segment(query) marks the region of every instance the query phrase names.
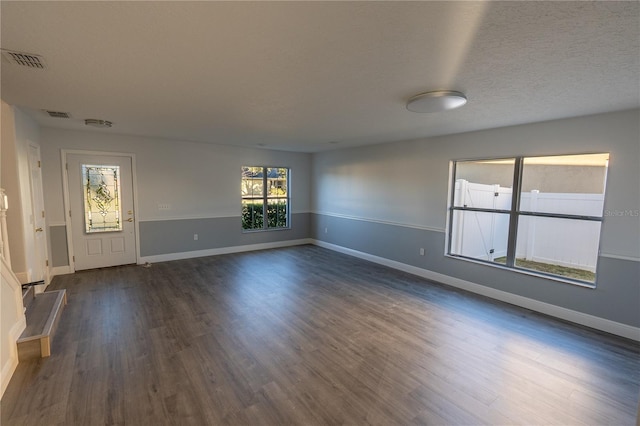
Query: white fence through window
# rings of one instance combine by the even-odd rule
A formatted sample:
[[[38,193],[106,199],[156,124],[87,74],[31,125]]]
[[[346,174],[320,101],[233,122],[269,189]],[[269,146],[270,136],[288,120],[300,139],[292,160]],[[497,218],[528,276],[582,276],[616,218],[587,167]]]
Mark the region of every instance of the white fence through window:
[[[595,272],[597,260],[597,252],[601,223],[592,221],[528,216],[520,215],[516,248],[516,258],[562,266],[582,269]],[[451,246],[451,253],[468,257],[491,261],[506,256],[508,235],[509,214],[455,210],[453,216]],[[534,190],[521,194],[520,211],[531,211],[589,216],[601,216],[603,211],[604,194],[564,193],[544,193]],[[513,189],[494,185],[479,184],[460,179],[455,182],[454,205],[478,208],[510,210]]]

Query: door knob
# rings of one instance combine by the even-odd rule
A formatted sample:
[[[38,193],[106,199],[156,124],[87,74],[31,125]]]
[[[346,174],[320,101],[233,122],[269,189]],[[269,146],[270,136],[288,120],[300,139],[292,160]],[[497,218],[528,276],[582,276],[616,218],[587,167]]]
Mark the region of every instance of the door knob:
[[[43,228],[39,227],[40,228],[36,228],[35,231],[36,232],[42,232],[43,230]]]

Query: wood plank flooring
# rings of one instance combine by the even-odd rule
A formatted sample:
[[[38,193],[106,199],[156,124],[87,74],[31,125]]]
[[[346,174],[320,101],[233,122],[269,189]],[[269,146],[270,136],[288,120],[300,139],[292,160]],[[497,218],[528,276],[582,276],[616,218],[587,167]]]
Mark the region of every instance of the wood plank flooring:
[[[51,289],[67,288],[68,304],[60,323],[50,358],[21,362],[1,402],[1,425],[282,425],[363,424],[386,425],[423,424],[635,424],[640,390],[640,349],[639,344],[433,283],[417,277],[313,246],[298,247],[153,264],[150,268],[127,266],[80,272],[55,278]]]

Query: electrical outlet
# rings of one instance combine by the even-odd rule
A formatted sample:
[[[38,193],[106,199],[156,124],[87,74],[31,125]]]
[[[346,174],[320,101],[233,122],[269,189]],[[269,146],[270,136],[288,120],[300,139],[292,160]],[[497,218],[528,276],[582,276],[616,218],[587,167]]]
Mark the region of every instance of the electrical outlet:
[[[197,241],[199,237],[198,234],[194,234],[193,237],[194,241]]]
[[[425,254],[425,250],[424,248],[420,248],[420,251],[419,252],[421,256],[424,256]]]

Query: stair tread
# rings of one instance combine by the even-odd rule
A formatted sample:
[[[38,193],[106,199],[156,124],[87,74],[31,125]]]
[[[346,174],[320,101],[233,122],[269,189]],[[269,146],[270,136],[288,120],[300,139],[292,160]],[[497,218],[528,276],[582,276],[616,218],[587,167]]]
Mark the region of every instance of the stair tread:
[[[55,319],[65,301],[66,294],[65,290],[57,290],[55,291],[50,291],[39,294],[32,301],[27,309],[26,316],[26,320],[27,324],[25,329],[18,340],[18,343],[40,338],[44,336],[48,336],[51,332]]]

